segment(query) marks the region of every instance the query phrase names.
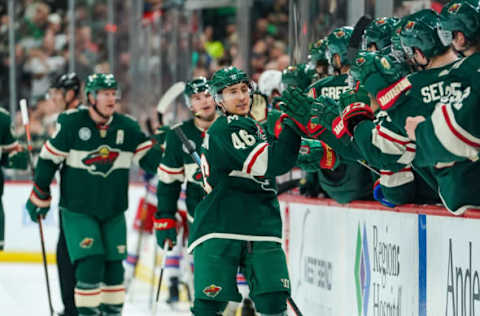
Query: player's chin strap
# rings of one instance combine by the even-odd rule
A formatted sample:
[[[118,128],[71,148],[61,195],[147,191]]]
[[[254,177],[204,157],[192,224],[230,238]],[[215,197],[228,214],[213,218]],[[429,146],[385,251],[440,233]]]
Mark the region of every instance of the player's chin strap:
[[[96,104],[92,104],[94,105],[91,105],[95,112],[101,117],[107,121],[110,119],[110,116],[107,116],[100,112],[97,107]]]

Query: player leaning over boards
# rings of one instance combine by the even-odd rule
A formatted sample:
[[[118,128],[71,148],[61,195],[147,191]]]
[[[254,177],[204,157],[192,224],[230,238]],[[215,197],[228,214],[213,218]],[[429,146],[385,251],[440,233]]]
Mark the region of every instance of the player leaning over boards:
[[[439,101],[431,115],[422,114],[409,116],[405,122],[405,127],[409,137],[417,141],[417,153],[414,161],[420,166],[434,166],[441,170],[436,177],[439,184],[439,193],[445,206],[456,215],[460,215],[469,208],[480,210],[480,198],[477,188],[461,185],[465,183],[477,183],[480,175],[480,163],[478,162],[480,150],[480,129],[477,121],[480,114],[480,109],[479,105],[480,77],[478,70],[480,63],[480,10],[478,1],[450,1],[441,12],[439,25],[442,30],[439,34],[447,40],[452,39],[451,47],[466,56],[453,65],[443,85],[444,89],[450,91],[450,96]]]
[[[208,84],[206,78],[200,77],[187,82],[184,93],[186,102],[195,117],[185,121],[174,127],[167,132],[164,144],[165,152],[157,172],[158,177],[157,196],[157,211],[155,215],[155,232],[158,245],[163,248],[165,240],[169,240],[174,247],[168,256],[165,273],[169,286],[169,294],[168,303],[178,302],[179,292],[178,288],[180,273],[180,259],[182,255],[183,239],[189,234],[185,231],[177,237],[177,222],[176,218],[177,208],[177,202],[180,196],[182,184],[186,181],[186,202],[189,226],[194,220],[194,209],[203,198],[205,193],[202,187],[202,179],[200,170],[189,154],[183,150],[183,145],[173,128],[180,126],[186,137],[193,143],[195,148],[199,151],[207,130],[211,126],[218,116],[216,112],[216,105],[208,90]],[[170,223],[173,225],[163,225],[163,223]]]
[[[225,113],[209,129],[202,145],[202,170],[204,177],[204,188],[209,194],[198,205],[195,210],[195,218],[189,241],[189,251],[193,251],[195,269],[194,274],[195,302],[192,309],[194,316],[209,316],[221,314],[228,301],[240,301],[241,297],[237,290],[235,277],[239,266],[243,271],[251,291],[251,296],[260,315],[286,315],[286,299],[289,295],[290,288],[285,256],[281,247],[281,231],[282,227],[275,183],[275,176],[287,172],[295,163],[300,143],[300,129],[304,130],[310,114],[310,109],[301,105],[286,109],[288,116],[284,116],[283,127],[276,141],[268,143],[265,132],[258,123],[248,117],[251,104],[251,92],[247,74],[233,66],[216,71],[210,83],[210,90],[216,102]]]
[[[121,315],[124,299],[123,270],[122,261],[126,256],[126,228],[124,212],[128,206],[128,191],[129,169],[133,161],[138,162],[142,168],[154,173],[159,160],[154,151],[149,151],[153,144],[141,130],[137,122],[128,116],[115,112],[117,97],[117,82],[112,74],[93,74],[88,77],[85,88],[86,96],[89,104],[88,108],[65,111],[59,115],[56,132],[43,146],[36,168],[33,190],[26,204],[31,217],[35,221],[38,215],[45,215],[50,206],[50,183],[56,170],[63,163],[60,172],[60,211],[68,250],[71,259],[76,265],[75,302],[79,315]]]

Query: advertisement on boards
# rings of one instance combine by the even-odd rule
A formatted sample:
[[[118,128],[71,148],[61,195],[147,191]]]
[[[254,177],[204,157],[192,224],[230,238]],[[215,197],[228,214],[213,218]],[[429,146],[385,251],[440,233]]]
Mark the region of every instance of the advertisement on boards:
[[[418,315],[418,252],[417,215],[357,209],[325,205],[311,205],[299,203],[289,203],[289,220],[288,224],[289,238],[289,264],[291,276],[293,296],[304,315],[395,315]]]
[[[434,216],[427,216],[427,315],[464,316],[480,315],[480,220],[471,219]]]

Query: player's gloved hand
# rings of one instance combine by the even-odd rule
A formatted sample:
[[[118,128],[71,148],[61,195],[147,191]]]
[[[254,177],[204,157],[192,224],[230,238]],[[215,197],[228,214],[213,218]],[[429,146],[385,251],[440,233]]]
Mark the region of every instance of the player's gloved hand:
[[[271,136],[275,136],[277,139],[280,134],[283,128],[282,123],[283,119],[282,115],[285,116],[281,111],[275,109],[271,109],[273,110],[270,110],[267,117],[266,125],[267,134]]]
[[[171,250],[176,243],[177,239],[177,222],[174,216],[169,214],[160,213],[156,212],[154,216],[154,226],[157,243],[160,247],[164,248],[165,241],[168,241],[170,245],[168,250]]]
[[[267,118],[268,108],[268,104],[267,97],[262,94],[261,93],[257,91],[253,93],[252,100],[252,104],[250,112],[250,116],[255,120],[258,122],[263,122],[268,119]]]
[[[51,197],[50,193],[42,190],[35,184],[34,185],[32,191],[28,200],[26,204],[26,207],[32,221],[37,222],[38,215],[44,218],[49,209],[50,209]]]
[[[289,88],[284,91],[281,98],[283,102],[280,105],[280,109],[291,119],[286,121],[285,119],[286,123],[291,121],[295,124],[291,124],[297,131],[300,136],[309,135],[307,128],[311,115],[312,104],[314,100],[303,93],[300,89],[296,88]]]
[[[338,105],[340,107],[340,111],[342,111],[348,106],[353,103],[360,102],[370,105],[370,98],[368,94],[368,93],[363,86],[359,86],[359,87],[355,89],[351,89],[344,92],[339,96]]]
[[[8,158],[8,168],[24,170],[26,170],[28,166],[28,153],[23,147],[19,146],[16,147],[18,148],[16,148],[9,153]]]
[[[337,156],[333,150],[327,145],[321,141],[309,139],[302,139],[302,140],[296,165],[306,172],[315,172],[321,169],[335,169],[340,162]]]
[[[380,181],[380,179],[377,179],[374,184],[373,189],[373,196],[375,200],[379,202],[383,205],[392,208],[396,206],[396,205],[392,203],[385,199],[381,186]]]
[[[312,110],[311,112],[312,116],[310,120],[310,126],[317,124],[322,126],[329,130],[331,130],[332,123],[335,118],[339,116],[340,112],[336,101],[328,97],[322,96],[318,96],[312,104]],[[310,132],[311,136],[314,138],[318,137],[321,133],[319,129],[317,129],[316,134],[311,127]]]

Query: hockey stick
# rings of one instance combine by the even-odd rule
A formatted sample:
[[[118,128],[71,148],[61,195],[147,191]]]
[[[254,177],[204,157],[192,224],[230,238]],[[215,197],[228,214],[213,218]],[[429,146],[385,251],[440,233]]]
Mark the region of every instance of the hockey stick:
[[[50,315],[55,315],[53,308],[51,294],[47,263],[45,245],[45,240],[43,230],[42,219],[40,215],[38,215],[37,219],[39,227],[40,240],[42,253],[42,259],[44,270],[46,282],[48,301],[50,311]],[[28,113],[27,107],[27,103],[26,99],[21,99],[20,104],[21,114],[27,140],[27,147],[29,155],[29,164],[31,169],[32,177],[32,181],[34,178],[34,171],[35,171],[33,163],[32,146],[30,129]]]
[[[174,128],[174,130],[177,135],[187,151],[187,152],[198,166],[201,167],[201,161],[200,157],[196,151],[195,150],[195,149],[187,138],[180,126],[178,126]],[[203,170],[202,173],[203,175]]]
[[[360,48],[363,36],[363,34],[368,25],[372,22],[372,18],[367,15],[363,15],[365,16],[361,16],[355,25],[351,36],[349,42],[347,54],[347,58],[350,60],[354,58]]]
[[[181,81],[179,81],[172,85],[163,95],[160,99],[157,105],[157,112],[163,115],[166,111],[171,103],[181,94],[184,92],[185,88],[185,82]]]
[[[164,244],[163,251],[161,267],[159,279],[157,288],[156,297],[156,303],[158,303],[159,299],[161,286],[162,282],[163,275],[165,268],[166,261],[168,248],[169,246],[168,240],[166,240]]]

